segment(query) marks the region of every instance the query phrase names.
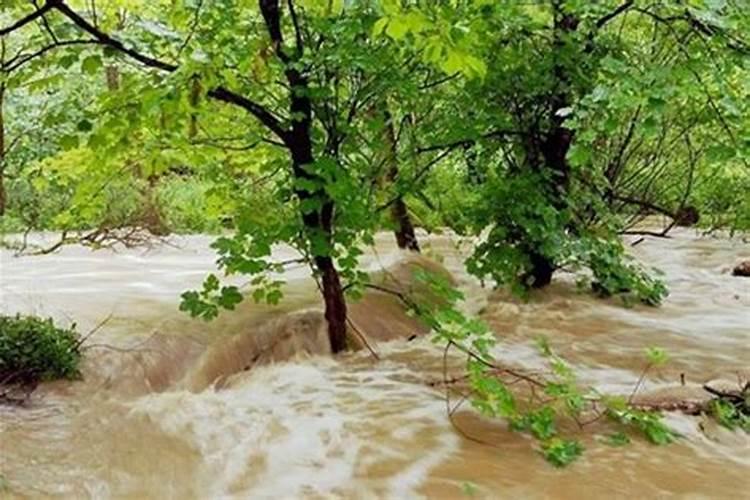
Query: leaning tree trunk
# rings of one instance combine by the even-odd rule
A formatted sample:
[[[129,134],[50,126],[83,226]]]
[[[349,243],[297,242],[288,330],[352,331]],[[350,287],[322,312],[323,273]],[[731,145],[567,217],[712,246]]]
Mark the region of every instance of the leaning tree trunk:
[[[293,178],[298,179],[311,180],[318,184],[320,180],[309,168],[315,163],[311,132],[312,124],[312,106],[307,78],[296,68],[295,59],[301,57],[303,52],[302,35],[295,16],[291,13],[292,23],[296,33],[296,56],[291,56],[285,47],[282,33],[280,5],[279,0],[259,0],[259,6],[276,54],[285,66],[285,75],[289,85],[290,115],[294,117],[290,128],[284,135],[284,142],[291,155]],[[320,277],[329,337],[332,352],[337,353],[347,349],[346,334],[347,308],[344,294],[339,275],[332,257],[327,253],[314,255],[313,260],[316,270]],[[330,248],[333,244],[334,202],[322,188],[317,188],[311,191],[301,188],[295,188],[295,193],[300,200],[314,199],[319,201],[320,209],[303,211],[301,215],[308,240],[322,237]],[[288,8],[293,9],[293,2],[288,2]]]
[[[347,349],[346,332],[347,307],[339,275],[334,262],[330,255],[315,255],[313,260],[320,277],[330,344],[333,353],[342,352]],[[293,163],[293,176],[298,179],[317,180],[307,167],[314,163],[312,143],[310,131],[311,119],[311,104],[305,92],[292,92],[291,105],[291,112],[308,118],[295,121],[287,139]],[[332,245],[334,203],[322,188],[312,192],[304,189],[296,189],[296,194],[301,201],[314,198],[321,201],[321,209],[303,212],[302,219],[308,238],[322,236],[328,245]],[[308,86],[306,79],[293,70],[289,71],[297,74],[289,78],[294,82],[292,89]]]
[[[4,70],[0,75],[0,101],[0,216],[4,216],[6,211],[7,203],[7,193],[5,185],[6,153],[5,127],[4,112],[6,85],[5,79],[8,75]],[[6,49],[5,40],[0,37],[0,62],[4,67],[6,60]]]
[[[411,218],[409,214],[408,207],[402,195],[399,192],[390,207],[391,217],[395,226],[394,231],[397,243],[399,248],[416,252],[420,252],[419,244]],[[390,185],[394,185],[398,179],[399,173],[399,166],[397,152],[398,146],[392,116],[387,107],[387,102],[382,103],[385,126],[384,137],[388,148],[387,157],[388,170],[387,175],[387,180]]]
[[[333,353],[337,353],[346,350],[347,346],[346,337],[347,308],[343,288],[333,259],[328,255],[315,255],[313,261],[316,269],[320,277],[330,344]],[[328,245],[332,245],[334,206],[333,202],[322,190],[311,192],[297,188],[296,193],[300,201],[312,198],[322,199],[322,209],[306,212],[302,214],[303,223],[309,238],[321,235]],[[293,173],[295,178],[304,179],[310,179],[314,178],[305,167],[313,163],[312,146],[308,127],[300,122],[296,122],[290,135],[290,147],[293,163]],[[293,98],[292,109],[304,108],[310,105],[298,101],[307,101],[307,98]]]
[[[292,116],[298,116],[303,118],[294,121],[287,140],[293,163],[293,174],[295,178],[319,181],[308,167],[314,163],[314,159],[311,135],[312,107],[307,91],[308,85],[307,79],[294,69],[288,69],[287,74],[292,92],[290,109]],[[331,255],[314,255],[314,262],[316,269],[320,276],[330,343],[333,354],[347,349],[346,333],[347,307],[339,275]],[[296,193],[300,200],[314,198],[320,201],[320,209],[302,213],[303,224],[309,239],[321,235],[330,248],[333,244],[333,235],[334,203],[323,189],[318,189],[312,192],[297,188]]]
[[[391,215],[397,225],[395,232],[396,241],[399,248],[420,253],[420,248],[410,216],[408,212],[408,208],[402,197],[398,197],[394,202],[391,208]]]

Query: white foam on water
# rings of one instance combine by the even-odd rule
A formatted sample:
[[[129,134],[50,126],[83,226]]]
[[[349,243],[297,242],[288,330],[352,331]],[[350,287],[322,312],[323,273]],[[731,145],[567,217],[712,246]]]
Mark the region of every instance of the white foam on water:
[[[313,494],[326,495],[367,494],[367,475],[372,467],[388,471],[389,464],[398,463],[394,473],[385,472],[384,479],[391,496],[400,498],[416,496],[415,490],[432,469],[457,449],[459,443],[449,426],[442,401],[429,389],[398,380],[409,372],[401,365],[385,362],[368,369],[346,372],[334,361],[323,358],[294,363],[285,363],[259,368],[232,381],[228,389],[191,393],[185,391],[148,395],[133,403],[131,416],[146,416],[168,434],[187,440],[203,457],[202,472],[195,479],[201,492],[207,497],[250,496],[254,498],[292,498]],[[384,486],[374,481],[370,485],[381,490]]]

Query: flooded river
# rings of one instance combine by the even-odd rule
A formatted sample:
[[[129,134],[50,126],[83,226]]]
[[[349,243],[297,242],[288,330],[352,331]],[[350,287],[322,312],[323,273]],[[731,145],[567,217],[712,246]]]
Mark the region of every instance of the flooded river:
[[[277,310],[248,303],[210,323],[190,320],[177,310],[180,292],[198,285],[215,262],[208,237],[185,237],[151,251],[94,252],[71,246],[54,255],[16,258],[4,250],[0,264],[0,309],[50,315],[64,323],[76,322],[81,333],[100,326],[88,341],[83,381],[50,383],[39,388],[25,408],[0,406],[0,497],[47,498],[481,498],[746,498],[750,489],[750,436],[713,427],[698,417],[668,415],[667,422],[685,436],[672,446],[656,447],[637,439],[625,448],[613,448],[600,441],[594,428],[579,435],[587,450],[582,459],[567,469],[558,470],[545,463],[529,439],[465,411],[456,417],[464,431],[495,444],[488,447],[460,437],[447,418],[443,392],[426,383],[442,377],[442,351],[426,337],[385,342],[389,330],[408,330],[414,326],[382,303],[354,306],[353,316],[370,331],[381,331],[377,361],[365,350],[333,359],[324,355],[300,355],[291,360],[245,369],[247,346],[278,335],[307,340],[288,346],[287,351],[325,352],[325,334],[319,320],[317,295],[304,267],[289,270],[285,304]],[[499,358],[533,369],[541,363],[532,342],[540,333],[579,372],[583,381],[600,389],[628,394],[643,367],[645,346],[663,347],[672,361],[648,374],[645,391],[676,385],[683,373],[688,383],[747,375],[750,362],[750,280],[730,276],[733,263],[750,257],[750,247],[740,241],[699,237],[694,231],[681,230],[671,239],[647,239],[633,249],[642,262],[661,269],[672,293],[661,308],[624,308],[617,300],[602,301],[580,292],[565,275],[526,303],[481,287],[462,271],[461,256],[467,249],[444,235],[423,242],[427,254],[441,260],[467,295],[467,307],[480,313],[497,333]],[[382,235],[363,261],[369,271],[401,265],[406,257],[394,248],[389,235]],[[280,248],[275,254],[282,261],[295,255]]]

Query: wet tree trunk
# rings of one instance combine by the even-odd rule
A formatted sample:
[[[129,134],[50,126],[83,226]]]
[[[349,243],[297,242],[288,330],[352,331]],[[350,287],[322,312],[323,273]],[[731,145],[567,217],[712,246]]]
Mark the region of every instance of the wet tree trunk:
[[[397,225],[395,232],[396,241],[399,248],[413,251],[419,253],[420,249],[413,225],[410,216],[408,212],[408,208],[402,197],[398,197],[395,201],[391,208],[391,215]]]
[[[6,211],[7,199],[5,184],[6,150],[5,139],[4,104],[5,92],[6,88],[4,83],[0,83],[0,216],[4,216]]]
[[[573,140],[573,131],[564,126],[565,117],[563,111],[571,105],[569,73],[567,67],[569,63],[565,58],[566,39],[578,29],[579,19],[563,10],[563,2],[558,0],[553,3],[554,14],[553,43],[555,62],[553,67],[555,88],[550,100],[549,114],[552,126],[540,145],[545,168],[552,174],[552,184],[549,188],[549,195],[555,208],[562,211],[566,209],[566,200],[570,183],[570,167],[566,157]],[[557,264],[550,258],[532,249],[529,253],[531,265],[530,275],[531,287],[538,288],[546,286],[550,283]]]
[[[284,135],[284,142],[291,155],[293,176],[297,179],[320,181],[310,168],[315,162],[311,131],[312,127],[312,104],[309,97],[309,81],[294,65],[294,58],[288,54],[284,44],[281,28],[281,16],[279,0],[259,0],[260,9],[276,53],[279,58],[286,66],[285,75],[289,84],[290,114],[293,118],[291,128]],[[315,267],[320,277],[330,344],[333,353],[337,353],[347,349],[346,332],[347,308],[341,280],[333,259],[329,254],[318,254],[313,257]],[[300,200],[318,199],[321,208],[301,213],[307,239],[322,238],[330,248],[333,244],[334,203],[322,187],[311,191],[295,187],[295,193]],[[301,36],[295,18],[291,15],[297,37],[296,56],[301,56],[303,50]]]
[[[402,195],[398,193],[390,208],[391,213],[391,217],[395,225],[395,237],[399,248],[416,252],[420,252],[419,244],[411,218],[408,211],[408,207]],[[387,108],[387,103],[382,103],[385,126],[384,136],[388,151],[387,163],[388,167],[387,180],[390,185],[394,185],[398,179],[399,173],[399,168],[397,152],[398,146],[392,116]]]
[[[0,76],[4,77],[0,81],[0,216],[4,216],[7,208],[7,193],[5,185],[6,153],[6,143],[5,130],[4,111],[6,87],[5,79],[6,73],[4,72]],[[6,47],[4,39],[0,39],[0,63],[5,64],[6,56]]]
[[[346,329],[347,307],[339,275],[332,258],[328,255],[315,255],[314,264],[320,276],[330,343],[332,352],[337,353],[346,350]],[[317,197],[322,203],[320,209],[301,214],[308,238],[321,236],[328,245],[332,245],[334,204],[322,189],[313,193],[303,189],[297,189],[296,193],[300,201]],[[309,120],[295,121],[288,139],[288,145],[292,156],[294,177],[302,179],[315,179],[314,175],[305,168],[314,163]],[[293,97],[291,105],[292,113],[299,112],[309,117],[310,103],[307,97]],[[301,76],[297,83],[307,86],[306,80]]]

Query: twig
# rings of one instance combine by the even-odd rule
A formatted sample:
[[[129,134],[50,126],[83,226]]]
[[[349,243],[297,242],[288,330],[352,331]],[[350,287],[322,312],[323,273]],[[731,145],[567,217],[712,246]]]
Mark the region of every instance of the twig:
[[[365,336],[361,331],[355,324],[351,318],[347,316],[346,320],[349,325],[365,346],[376,360],[380,360],[380,357],[374,349],[370,345]]]
[[[107,323],[110,321],[114,313],[111,313],[101,321],[91,330],[87,334],[80,338],[80,339],[74,346],[74,350],[78,350],[78,348],[82,346],[82,344],[103,327]]]

